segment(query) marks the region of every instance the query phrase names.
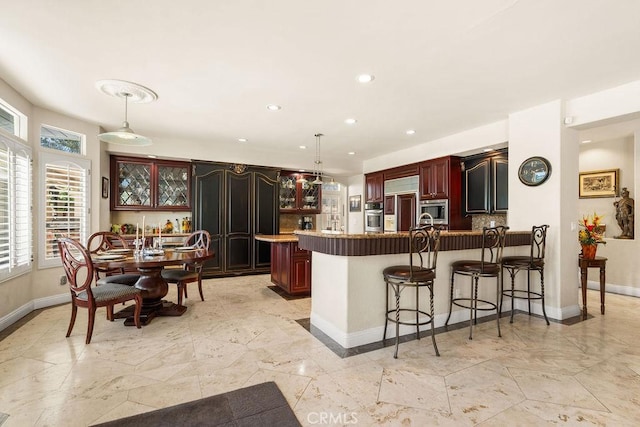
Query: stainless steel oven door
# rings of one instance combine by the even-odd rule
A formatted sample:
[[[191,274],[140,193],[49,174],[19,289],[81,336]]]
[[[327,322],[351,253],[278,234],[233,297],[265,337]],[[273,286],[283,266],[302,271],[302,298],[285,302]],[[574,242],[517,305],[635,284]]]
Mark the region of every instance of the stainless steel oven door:
[[[384,219],[383,210],[366,210],[365,213],[365,232],[383,232],[384,224]]]

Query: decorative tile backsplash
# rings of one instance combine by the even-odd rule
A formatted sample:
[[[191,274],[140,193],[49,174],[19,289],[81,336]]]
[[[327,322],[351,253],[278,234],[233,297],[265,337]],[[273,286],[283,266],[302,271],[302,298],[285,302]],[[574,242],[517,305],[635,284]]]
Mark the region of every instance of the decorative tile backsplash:
[[[495,226],[503,225],[507,225],[507,219],[506,214],[481,214],[477,215],[472,215],[472,230],[480,230],[484,227],[491,227],[491,221],[495,221]]]

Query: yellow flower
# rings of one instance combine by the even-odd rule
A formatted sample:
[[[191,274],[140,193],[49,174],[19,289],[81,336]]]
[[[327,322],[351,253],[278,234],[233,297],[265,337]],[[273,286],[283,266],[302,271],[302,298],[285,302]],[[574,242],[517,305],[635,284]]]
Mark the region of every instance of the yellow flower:
[[[603,238],[602,229],[600,223],[603,217],[598,215],[594,212],[593,216],[583,216],[580,226],[582,227],[578,234],[578,239],[581,244],[586,245],[594,245],[599,243],[606,244]]]

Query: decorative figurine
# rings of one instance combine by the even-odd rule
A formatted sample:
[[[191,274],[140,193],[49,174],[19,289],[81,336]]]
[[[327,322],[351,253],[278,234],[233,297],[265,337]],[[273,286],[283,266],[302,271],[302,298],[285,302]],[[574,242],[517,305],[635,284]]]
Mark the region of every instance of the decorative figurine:
[[[622,197],[621,199],[613,203],[616,209],[616,219],[619,226],[622,230],[621,235],[614,237],[618,239],[634,239],[634,199],[630,198],[628,189],[624,186],[621,191]]]

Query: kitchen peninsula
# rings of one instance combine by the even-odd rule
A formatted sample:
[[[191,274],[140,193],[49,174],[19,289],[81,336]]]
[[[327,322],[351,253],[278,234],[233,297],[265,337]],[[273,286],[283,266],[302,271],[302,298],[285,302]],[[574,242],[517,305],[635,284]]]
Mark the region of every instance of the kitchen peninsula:
[[[296,231],[299,248],[312,252],[313,263],[312,274],[312,306],[310,319],[312,324],[343,347],[350,348],[382,340],[384,326],[386,289],[382,276],[383,269],[388,266],[408,263],[408,233],[348,234],[331,234],[308,231]],[[479,259],[482,245],[482,231],[448,231],[441,234],[434,290],[435,314],[435,327],[443,326],[449,310],[449,264],[460,259]],[[528,255],[530,239],[530,231],[508,231],[503,255]],[[482,286],[482,278],[478,297],[491,300],[495,300],[495,286]],[[452,314],[451,324],[468,320],[468,311],[459,309]],[[414,327],[401,327],[401,335],[415,331]],[[402,297],[410,301],[414,294],[408,292]]]

